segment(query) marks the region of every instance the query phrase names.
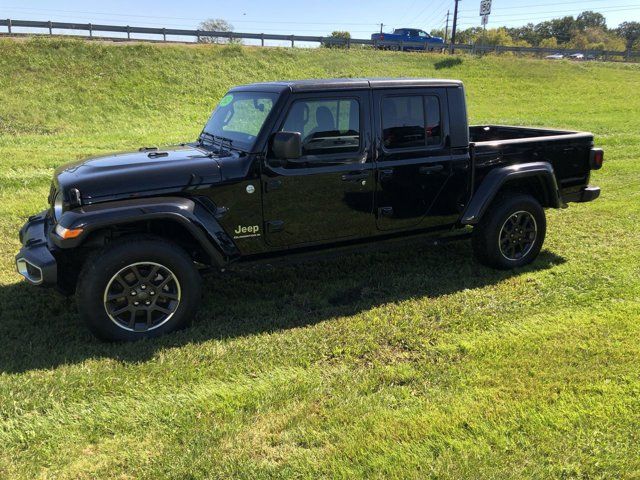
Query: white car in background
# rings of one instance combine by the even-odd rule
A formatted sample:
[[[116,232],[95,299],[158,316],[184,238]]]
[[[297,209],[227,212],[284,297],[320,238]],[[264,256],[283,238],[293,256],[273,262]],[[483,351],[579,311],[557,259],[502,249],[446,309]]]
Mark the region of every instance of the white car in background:
[[[564,55],[559,53],[555,53],[557,54],[550,55],[545,57],[545,59],[556,60],[560,60],[564,59]]]
[[[571,55],[568,57],[572,60],[582,61],[585,60],[585,55],[581,53],[576,53]]]

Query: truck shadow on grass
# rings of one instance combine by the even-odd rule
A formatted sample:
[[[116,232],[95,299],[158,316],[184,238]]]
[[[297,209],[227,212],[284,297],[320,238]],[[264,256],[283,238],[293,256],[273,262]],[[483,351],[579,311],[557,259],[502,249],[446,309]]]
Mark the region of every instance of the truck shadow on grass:
[[[435,298],[467,289],[474,289],[497,284],[509,278],[540,270],[548,269],[565,262],[563,258],[544,250],[533,265],[514,271],[495,271],[479,265],[471,259],[471,249],[468,241],[434,247],[422,247],[386,253],[348,255],[332,260],[274,267],[264,266],[232,272],[206,278],[203,287],[205,294],[202,307],[191,328],[161,338],[130,344],[109,344],[98,341],[88,332],[77,315],[73,298],[65,298],[52,291],[32,287],[22,282],[0,288],[0,372],[17,373],[37,369],[51,369],[92,359],[108,358],[131,363],[147,361],[159,350],[215,339],[226,339],[311,325],[340,316],[349,316],[385,304],[416,298]]]

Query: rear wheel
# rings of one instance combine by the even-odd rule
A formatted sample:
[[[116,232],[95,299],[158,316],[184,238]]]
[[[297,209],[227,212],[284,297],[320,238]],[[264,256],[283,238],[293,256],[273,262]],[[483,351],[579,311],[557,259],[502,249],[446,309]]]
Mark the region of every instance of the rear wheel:
[[[186,326],[194,315],[199,305],[201,288],[199,275],[190,257],[178,246],[159,238],[139,237],[115,242],[88,260],[83,268],[78,281],[77,292],[78,308],[83,319],[91,331],[102,339],[112,341],[128,341],[158,336]]]
[[[503,196],[492,203],[473,233],[472,244],[476,258],[483,264],[500,269],[511,269],[524,266],[534,261],[540,253],[546,234],[546,220],[544,210],[537,200],[529,195],[518,194],[511,196]]]

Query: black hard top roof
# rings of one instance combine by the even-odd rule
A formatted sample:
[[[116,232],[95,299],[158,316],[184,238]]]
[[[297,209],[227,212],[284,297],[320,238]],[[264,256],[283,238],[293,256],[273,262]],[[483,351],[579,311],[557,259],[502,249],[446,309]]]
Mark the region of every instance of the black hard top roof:
[[[233,90],[273,91],[280,92],[287,90],[294,92],[337,90],[391,88],[424,87],[461,87],[463,82],[455,80],[424,78],[346,78],[344,79],[316,79],[291,81],[256,83],[237,87]]]

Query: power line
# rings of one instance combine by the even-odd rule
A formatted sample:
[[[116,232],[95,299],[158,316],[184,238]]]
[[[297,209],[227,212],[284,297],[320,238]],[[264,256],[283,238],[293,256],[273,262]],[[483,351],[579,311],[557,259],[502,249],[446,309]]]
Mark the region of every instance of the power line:
[[[580,1],[558,2],[539,4],[523,5],[504,7],[500,7],[500,10],[522,9],[524,8],[528,9],[536,7],[551,6],[558,6],[574,4],[580,4],[593,3],[597,2],[599,3],[604,2],[608,2],[611,0],[578,0]]]
[[[448,10],[449,6],[446,2],[443,7],[433,15],[429,17],[425,21],[425,23],[441,23],[442,20],[436,21],[435,18],[439,18],[443,19],[446,15],[446,11]],[[441,15],[441,17],[437,16]]]
[[[54,12],[105,16],[132,18],[130,17],[141,18],[167,19],[174,20],[188,20],[198,22],[202,22],[204,18],[181,17],[126,14],[87,11],[51,9],[16,7],[6,7],[5,10],[13,10],[31,12]],[[268,23],[276,24],[317,25],[343,25],[364,26],[375,25],[377,22],[365,23],[333,22],[316,22],[292,21],[273,21],[269,20]],[[233,23],[265,23],[265,19],[257,20],[252,20],[240,19],[234,20],[226,20]]]
[[[402,17],[399,23],[403,23],[406,18],[410,15],[411,15],[411,12],[416,5],[419,0],[413,0],[413,1],[410,5],[410,6]]]
[[[187,29],[196,29],[191,25],[184,24],[164,23],[138,22],[131,26],[154,27],[171,27]],[[270,32],[281,33],[283,28],[265,28],[267,29],[260,28],[260,31],[255,31],[255,28],[251,27],[252,28],[243,29],[242,33],[266,33]],[[319,34],[327,34],[327,29],[302,29],[302,31],[310,34],[314,33]],[[351,30],[351,33],[366,34],[370,34],[374,30],[373,26],[371,30]],[[79,17],[73,16],[57,15],[57,17],[74,19],[77,23]],[[119,19],[104,19],[105,22],[110,22],[117,23],[122,21]],[[86,17],[80,17],[82,20],[86,19]],[[22,27],[13,27],[17,29]],[[303,33],[297,35],[305,35]]]
[[[445,0],[438,3],[431,11],[427,13],[427,15],[420,20],[420,23],[426,24],[431,21],[437,16],[447,8],[447,4],[452,0]]]
[[[627,10],[635,10],[636,8],[640,8],[640,4],[636,5],[631,5],[628,4],[624,5],[607,6],[599,10],[599,12],[609,12]],[[569,13],[574,13],[577,9],[573,9],[569,10],[564,10],[548,11],[544,13],[554,13],[558,14]],[[517,13],[513,14],[492,14],[491,17],[510,17],[522,15],[522,13]],[[474,16],[461,16],[461,18],[477,18]]]
[[[523,21],[529,23],[539,23],[546,20],[559,19],[558,15],[554,15],[550,16],[539,17],[531,18],[533,17],[510,18],[503,18],[499,21],[506,22],[519,22]],[[461,23],[461,26],[476,26],[478,22],[472,22],[468,20]],[[635,8],[623,8],[615,10],[612,10],[608,13],[627,11],[636,9]],[[468,19],[476,17],[465,17]]]
[[[419,13],[415,15],[414,20],[417,25],[422,23],[433,14],[434,10],[441,7],[443,3],[445,3],[450,0],[440,0],[435,7],[431,8],[433,4],[429,4],[422,9]],[[426,16],[422,16],[426,13]]]

